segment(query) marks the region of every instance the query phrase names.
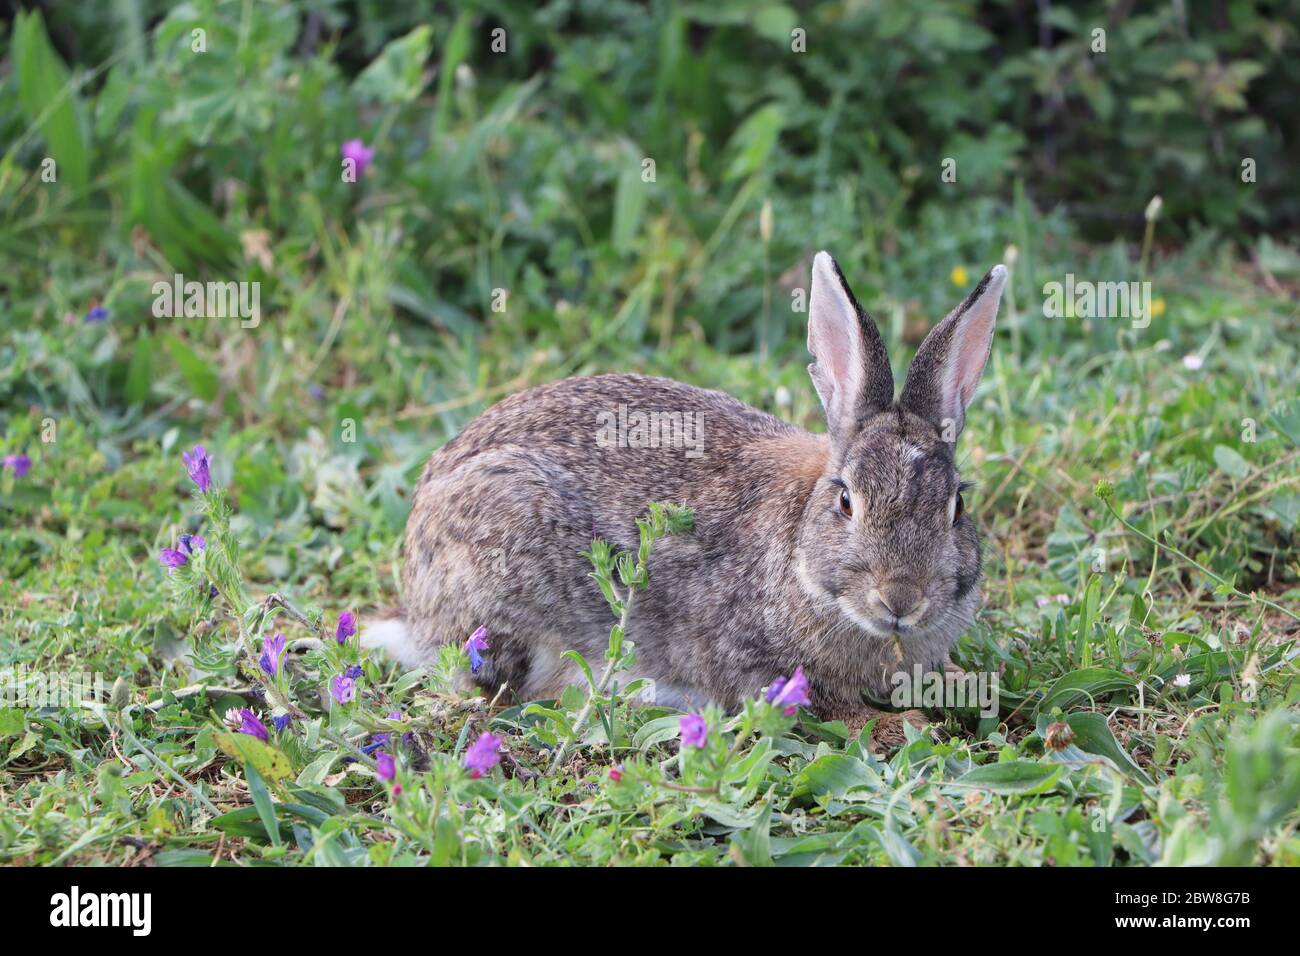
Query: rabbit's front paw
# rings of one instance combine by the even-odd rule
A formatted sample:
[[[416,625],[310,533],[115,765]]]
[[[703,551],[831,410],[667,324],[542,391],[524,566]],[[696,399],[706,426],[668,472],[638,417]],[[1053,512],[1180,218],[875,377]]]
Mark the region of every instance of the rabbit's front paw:
[[[868,707],[850,713],[837,716],[855,737],[872,719],[876,721],[872,729],[869,742],[869,749],[876,754],[897,748],[906,742],[903,726],[905,720],[920,731],[929,725],[929,721],[921,711],[909,710],[901,712],[887,712]]]

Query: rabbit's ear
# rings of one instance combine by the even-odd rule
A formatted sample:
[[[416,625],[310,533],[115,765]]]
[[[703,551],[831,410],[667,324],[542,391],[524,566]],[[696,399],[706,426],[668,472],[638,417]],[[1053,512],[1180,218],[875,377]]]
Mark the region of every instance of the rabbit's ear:
[[[894,383],[885,346],[873,319],[858,304],[833,258],[823,250],[814,258],[809,309],[808,347],[816,361],[809,366],[809,371],[826,412],[830,433],[837,442],[846,442],[866,418],[894,403]]]
[[[966,300],[929,333],[919,349],[909,370],[899,402],[900,407],[927,420],[940,430],[944,440],[954,442],[964,425],[965,411],[973,397],[991,350],[996,316],[1008,272],[1003,265],[996,265],[979,283]]]

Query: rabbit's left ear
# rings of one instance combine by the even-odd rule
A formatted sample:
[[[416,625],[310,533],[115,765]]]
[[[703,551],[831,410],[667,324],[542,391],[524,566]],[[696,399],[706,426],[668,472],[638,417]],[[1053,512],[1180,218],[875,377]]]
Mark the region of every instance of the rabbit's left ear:
[[[1004,265],[996,265],[979,283],[966,300],[929,333],[914,358],[899,400],[900,407],[932,423],[946,440],[954,442],[964,425],[965,411],[973,397],[991,350],[997,310],[1008,273]]]

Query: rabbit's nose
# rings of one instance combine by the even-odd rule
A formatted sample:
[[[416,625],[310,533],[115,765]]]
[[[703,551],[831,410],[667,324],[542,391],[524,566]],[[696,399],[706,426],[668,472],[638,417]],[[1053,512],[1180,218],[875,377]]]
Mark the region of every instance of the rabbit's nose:
[[[917,618],[924,609],[924,601],[921,590],[913,585],[903,582],[891,582],[880,587],[872,595],[878,602],[882,610],[886,612],[898,622],[910,624]]]

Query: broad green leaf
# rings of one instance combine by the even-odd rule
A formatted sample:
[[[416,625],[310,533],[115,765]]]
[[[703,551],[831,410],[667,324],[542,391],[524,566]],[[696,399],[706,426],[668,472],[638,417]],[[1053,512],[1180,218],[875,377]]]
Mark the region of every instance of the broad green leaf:
[[[287,756],[282,752],[250,735],[227,732],[218,732],[214,736],[220,749],[246,766],[251,766],[265,779],[276,783],[292,775],[292,766]]]
[[[1122,770],[1134,774],[1149,785],[1151,779],[1115,739],[1104,716],[1094,712],[1067,714],[1065,721],[1074,733],[1073,744],[1085,752],[1106,757]]]
[[[428,57],[432,38],[432,27],[421,24],[405,35],[388,43],[379,56],[366,67],[353,83],[353,90],[360,97],[393,105],[414,101],[423,89],[423,74],[424,64]]]
[[[1012,760],[977,767],[964,774],[956,782],[963,785],[976,786],[993,792],[1007,794],[1037,794],[1046,792],[1052,789],[1065,771],[1065,766],[1022,760]]]
[[[1292,445],[1300,446],[1300,398],[1293,398],[1280,403],[1270,410],[1269,418],[1273,425],[1287,437]]]
[[[1035,714],[1048,713],[1057,706],[1063,710],[1080,701],[1089,701],[1101,695],[1136,687],[1134,679],[1128,675],[1108,668],[1094,667],[1079,670],[1065,675],[1053,683],[1035,709]]]
[[[321,784],[324,780],[333,765],[341,755],[335,751],[321,755],[314,760],[298,775],[297,784],[304,786]]]
[[[656,745],[677,737],[680,733],[681,715],[673,714],[649,720],[639,728],[633,737],[632,743],[634,747],[643,752]]]
[[[844,754],[831,753],[822,755],[802,769],[794,779],[793,796],[808,795],[819,796],[826,794],[839,797],[854,789],[863,787],[877,789],[881,784],[879,776],[861,760]]]
[[[1216,445],[1213,452],[1214,461],[1219,468],[1231,477],[1237,479],[1245,478],[1249,474],[1251,469],[1249,463],[1235,450],[1227,446]]]

